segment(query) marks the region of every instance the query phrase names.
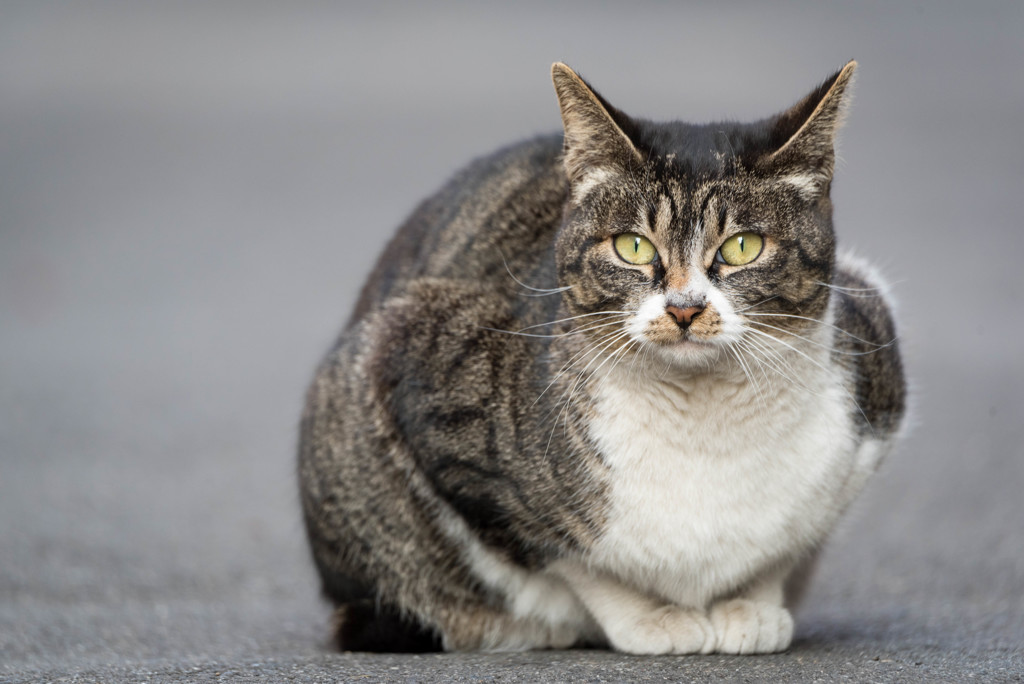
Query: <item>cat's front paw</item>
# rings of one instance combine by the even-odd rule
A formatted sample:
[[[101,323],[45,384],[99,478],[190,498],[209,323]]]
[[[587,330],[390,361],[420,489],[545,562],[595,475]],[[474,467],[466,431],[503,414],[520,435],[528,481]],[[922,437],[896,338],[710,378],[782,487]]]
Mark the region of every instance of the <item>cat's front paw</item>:
[[[710,653],[714,650],[715,638],[713,628],[707,617],[699,612],[672,605],[661,607],[651,612],[619,621],[615,625],[605,625],[606,635],[612,647],[619,651],[634,654],[671,654]]]
[[[785,650],[791,643],[793,631],[793,619],[788,610],[778,605],[744,599],[733,599],[716,604],[711,610],[710,618],[715,634],[717,646],[715,650],[720,653],[741,654],[774,653]]]

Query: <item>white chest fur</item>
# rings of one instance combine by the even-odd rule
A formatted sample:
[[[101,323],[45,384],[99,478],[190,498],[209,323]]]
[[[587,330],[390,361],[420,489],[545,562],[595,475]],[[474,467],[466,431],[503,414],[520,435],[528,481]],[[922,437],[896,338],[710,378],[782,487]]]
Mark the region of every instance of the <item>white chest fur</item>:
[[[706,377],[681,381],[636,379],[625,363],[595,383],[595,417],[590,430],[609,467],[610,508],[605,531],[587,561],[609,571],[636,587],[682,605],[704,606],[712,599],[734,589],[773,563],[787,561],[823,538],[858,487],[850,487],[857,464],[857,446],[851,425],[848,397],[835,378],[822,378],[807,389],[777,382],[757,389],[740,377]]]

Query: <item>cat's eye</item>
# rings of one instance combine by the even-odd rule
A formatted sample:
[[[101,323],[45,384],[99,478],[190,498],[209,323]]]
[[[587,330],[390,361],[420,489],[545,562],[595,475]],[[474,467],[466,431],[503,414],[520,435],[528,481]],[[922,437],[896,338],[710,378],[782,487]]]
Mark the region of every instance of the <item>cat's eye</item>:
[[[657,255],[657,251],[652,242],[639,234],[632,233],[626,233],[614,237],[614,244],[616,251],[622,259],[631,264],[640,265],[651,264]]]
[[[739,266],[751,263],[759,256],[763,248],[763,238],[755,232],[743,232],[728,238],[721,246],[716,255],[716,261],[735,266]]]

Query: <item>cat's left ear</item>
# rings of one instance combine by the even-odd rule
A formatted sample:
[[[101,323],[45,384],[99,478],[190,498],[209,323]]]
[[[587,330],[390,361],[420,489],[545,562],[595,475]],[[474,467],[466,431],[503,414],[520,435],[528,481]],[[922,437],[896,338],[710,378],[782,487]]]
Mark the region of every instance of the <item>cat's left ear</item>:
[[[794,106],[777,117],[773,124],[770,137],[774,149],[762,161],[763,166],[793,182],[807,196],[817,196],[827,190],[832,178],[835,161],[834,142],[849,100],[849,93],[857,63],[852,60]]]
[[[636,166],[643,158],[627,131],[634,127],[630,119],[610,105],[570,68],[561,62],[552,65],[552,78],[560,106],[564,129],[564,162],[567,175],[573,186],[573,193],[577,200],[593,187],[614,175]]]

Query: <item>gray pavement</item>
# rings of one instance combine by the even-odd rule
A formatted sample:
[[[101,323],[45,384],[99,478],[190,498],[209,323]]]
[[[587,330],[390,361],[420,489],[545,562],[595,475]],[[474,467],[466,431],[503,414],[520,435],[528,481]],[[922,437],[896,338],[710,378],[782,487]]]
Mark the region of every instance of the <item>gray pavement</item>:
[[[1024,397],[1020,202],[1024,184],[1024,3],[944,3],[664,5],[520,4],[502,9],[450,4],[351,8],[318,4],[9,3],[0,4],[0,681],[429,680],[477,681],[783,680],[820,681],[1021,681],[1024,671]],[[292,458],[302,394],[314,365],[339,328],[380,248],[405,214],[461,164],[504,143],[560,125],[547,67],[561,59],[580,69],[614,103],[637,115],[698,120],[760,117],[791,103],[851,56],[862,62],[856,98],[843,139],[834,199],[842,244],[878,262],[896,285],[905,355],[914,386],[915,428],[835,534],[798,622],[797,641],[788,653],[767,657],[638,658],[597,651],[483,655],[378,656],[334,653],[327,646],[327,609],[319,600],[298,514]]]

